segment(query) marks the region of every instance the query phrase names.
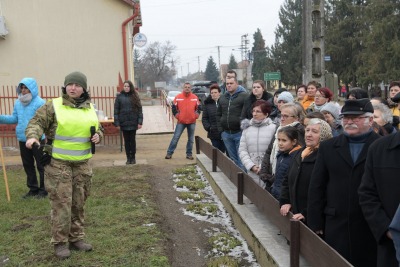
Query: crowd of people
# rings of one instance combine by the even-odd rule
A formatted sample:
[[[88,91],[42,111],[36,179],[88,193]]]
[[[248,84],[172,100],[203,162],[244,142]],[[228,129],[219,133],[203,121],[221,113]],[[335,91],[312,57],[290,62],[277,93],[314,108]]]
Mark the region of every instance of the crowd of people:
[[[400,104],[400,82],[392,82],[389,87],[389,96],[386,100],[376,96],[369,97],[368,92],[361,88],[355,88],[344,94],[345,100],[343,105],[335,102],[333,92],[315,81],[297,87],[295,96],[289,91],[283,88],[277,89],[273,95],[267,92],[263,81],[255,80],[250,94],[239,85],[234,71],[228,71],[229,75],[226,79],[226,93],[220,94],[221,90],[217,84],[211,86],[216,93],[209,96],[204,107],[202,122],[214,147],[226,153],[234,163],[250,176],[255,183],[264,188],[279,202],[281,215],[302,221],[354,266],[399,266],[400,258],[400,185],[398,161],[400,154],[399,112]],[[397,256],[395,246],[398,250]]]
[[[392,82],[389,87],[389,96],[386,100],[375,95],[370,97],[367,91],[361,88],[353,88],[346,94],[343,106],[334,101],[333,92],[315,81],[297,87],[295,96],[285,88],[281,88],[270,94],[262,80],[254,80],[250,94],[238,83],[236,72],[229,70],[223,87],[215,84],[210,87],[210,94],[202,104],[192,91],[191,83],[185,82],[182,93],[176,96],[172,104],[172,112],[178,122],[164,159],[171,159],[183,131],[187,129],[186,159],[194,160],[192,152],[196,122],[203,110],[202,123],[213,146],[223,152],[256,183],[279,202],[281,215],[302,221],[354,266],[398,266],[400,261],[400,181],[398,177],[400,152],[399,112],[400,104],[400,82]],[[18,124],[16,130],[29,191],[23,198],[49,196],[51,207],[52,242],[57,258],[64,259],[70,257],[70,248],[89,252],[93,246],[84,241],[84,205],[90,194],[92,171],[88,161],[94,152],[92,145],[101,142],[103,131],[90,98],[86,76],[79,72],[72,72],[65,77],[62,96],[46,102],[39,97],[36,81],[32,78],[23,78],[17,88],[18,97],[12,115],[0,115],[0,123]],[[136,164],[136,132],[143,125],[143,113],[139,97],[131,81],[125,81],[123,89],[115,98],[114,123],[123,133],[127,164]],[[35,166],[39,174],[38,182]]]

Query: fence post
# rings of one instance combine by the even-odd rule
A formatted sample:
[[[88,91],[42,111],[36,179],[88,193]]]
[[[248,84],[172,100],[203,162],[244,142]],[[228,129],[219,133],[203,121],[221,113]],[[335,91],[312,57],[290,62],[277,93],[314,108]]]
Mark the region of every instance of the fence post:
[[[237,197],[237,201],[239,205],[243,205],[243,201],[244,187],[244,176],[243,172],[238,172],[237,174],[238,180]]]
[[[196,150],[196,154],[200,154],[200,140],[199,136],[195,136],[195,142]]]
[[[212,153],[212,172],[216,172],[217,170],[217,149],[215,148],[213,148]]]
[[[290,266],[293,267],[299,267],[299,263],[300,245],[300,220],[290,219]]]

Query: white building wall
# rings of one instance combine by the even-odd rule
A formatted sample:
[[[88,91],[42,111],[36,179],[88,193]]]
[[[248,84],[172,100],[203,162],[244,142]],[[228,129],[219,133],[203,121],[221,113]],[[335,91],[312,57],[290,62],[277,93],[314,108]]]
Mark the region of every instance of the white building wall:
[[[133,8],[119,0],[70,0],[66,1],[56,0],[1,0],[2,13],[5,18],[9,33],[5,39],[0,38],[0,85],[15,85],[24,77],[35,77],[40,85],[62,85],[65,75],[73,71],[78,70],[88,75],[88,86],[118,86],[118,75],[124,76],[121,28],[122,22],[133,14]],[[126,32],[129,36],[129,27]]]

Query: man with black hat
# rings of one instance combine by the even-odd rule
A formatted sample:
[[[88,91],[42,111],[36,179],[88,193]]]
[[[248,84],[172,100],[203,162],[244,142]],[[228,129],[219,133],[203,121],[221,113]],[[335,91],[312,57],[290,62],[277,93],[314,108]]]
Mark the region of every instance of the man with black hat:
[[[396,261],[395,239],[389,230],[389,226],[394,218],[400,202],[400,194],[399,190],[400,186],[399,172],[400,148],[400,132],[386,136],[378,140],[369,148],[365,166],[365,171],[358,191],[360,203],[365,217],[377,242],[378,260],[377,266],[384,266],[392,267],[399,266],[400,262]],[[395,102],[400,102],[400,93],[391,99]]]
[[[338,136],[321,143],[309,186],[307,217],[308,226],[318,234],[322,235],[327,243],[336,250],[354,266],[376,266],[376,245],[374,238],[361,210],[357,191],[364,173],[364,166],[368,148],[380,136],[371,129],[373,118],[373,107],[369,99],[346,100],[341,112],[342,125],[344,132]]]
[[[71,256],[69,248],[82,251],[92,251],[92,245],[84,242],[84,206],[87,198],[90,194],[92,170],[88,162],[92,156],[91,149],[91,144],[100,142],[103,135],[102,130],[87,90],[87,78],[82,72],[73,72],[65,77],[64,87],[62,88],[63,96],[47,102],[38,110],[27,126],[25,133],[27,138],[26,147],[31,149],[34,144],[40,145],[39,138],[45,133],[48,139],[52,140],[52,147],[46,147],[46,153],[42,157],[42,161],[45,168],[45,185],[48,192],[51,205],[51,214],[52,236],[51,242],[54,246],[56,258],[65,259]],[[95,133],[91,134],[93,129]]]

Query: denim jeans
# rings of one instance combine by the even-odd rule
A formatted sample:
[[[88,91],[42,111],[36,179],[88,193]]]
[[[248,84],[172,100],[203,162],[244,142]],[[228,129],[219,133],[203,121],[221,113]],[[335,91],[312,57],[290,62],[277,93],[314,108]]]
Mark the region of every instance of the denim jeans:
[[[226,150],[223,140],[219,139],[210,139],[213,146],[218,149],[223,153],[225,153]]]
[[[246,170],[242,163],[241,162],[238,153],[240,142],[242,132],[231,134],[225,131],[221,135],[227,151],[229,155],[229,156],[235,163],[240,168],[245,171]]]
[[[187,128],[188,135],[188,139],[186,147],[186,155],[188,156],[192,156],[192,149],[194,141],[194,135],[196,123],[190,124],[184,124],[178,123],[176,126],[174,134],[169,146],[167,152],[168,155],[172,155],[177,146],[179,140],[185,128]]]

